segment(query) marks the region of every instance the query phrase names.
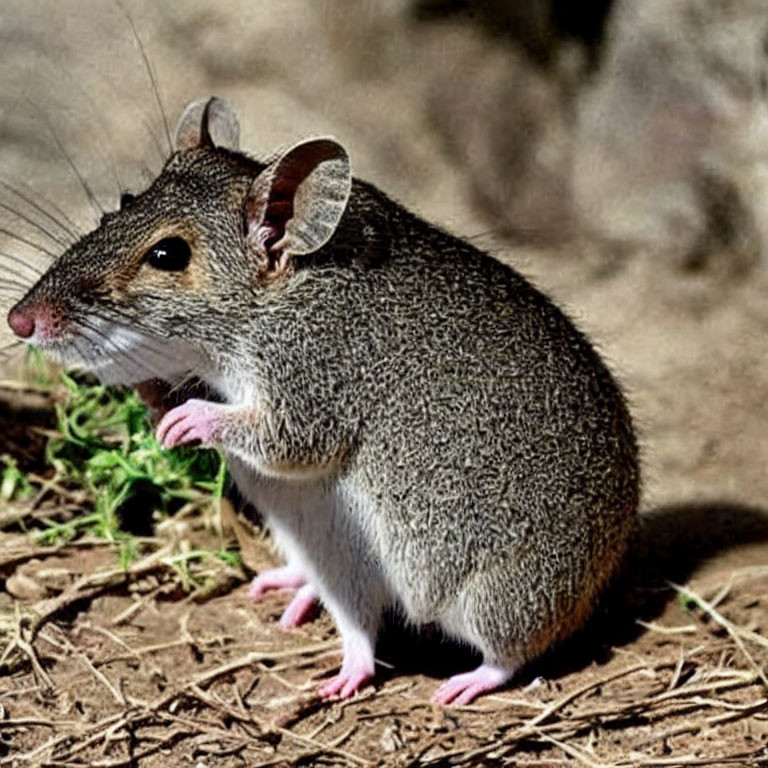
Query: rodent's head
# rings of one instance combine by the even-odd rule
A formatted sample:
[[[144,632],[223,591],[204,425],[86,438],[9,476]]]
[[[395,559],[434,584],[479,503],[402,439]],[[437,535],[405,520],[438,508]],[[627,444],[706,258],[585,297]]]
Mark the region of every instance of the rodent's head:
[[[311,139],[296,145],[265,166],[238,152],[239,123],[231,106],[216,98],[192,103],[185,110],[176,129],[176,149],[149,188],[138,196],[124,195],[118,212],[105,214],[99,227],[64,252],[10,312],[7,321],[16,335],[63,362],[82,364],[106,382],[134,383],[152,377],[174,379],[199,370],[231,320],[283,278],[290,278],[292,257],[317,251],[331,238],[346,207],[352,185],[347,152],[331,138]]]

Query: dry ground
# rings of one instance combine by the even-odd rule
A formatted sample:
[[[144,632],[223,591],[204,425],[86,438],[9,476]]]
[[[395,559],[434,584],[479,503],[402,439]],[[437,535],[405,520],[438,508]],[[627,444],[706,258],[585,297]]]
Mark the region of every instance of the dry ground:
[[[686,265],[673,255],[574,242],[561,249],[523,248],[485,236],[476,240],[521,269],[558,300],[596,341],[630,393],[644,449],[644,515],[624,576],[585,632],[541,661],[508,688],[463,709],[435,709],[428,700],[440,679],[473,663],[463,650],[391,629],[380,646],[378,678],[349,702],[324,704],[313,695],[317,678],[334,671],[340,659],[337,637],[327,616],[286,635],[275,624],[287,596],[275,595],[254,606],[246,598],[247,573],[220,571],[215,594],[185,593],[166,555],[167,540],[147,540],[131,571],[118,572],[114,548],[95,541],[46,550],[20,531],[17,520],[79,501],[51,490],[38,510],[5,508],[0,539],[0,580],[20,598],[0,592],[0,766],[206,766],[382,765],[387,766],[607,766],[768,765],[768,475],[767,273],[759,261],[745,266],[726,248],[702,264]],[[358,39],[354,33],[362,15],[383,24],[369,3],[348,14],[298,14],[301,0],[272,5],[273,14],[256,14],[250,1],[232,0],[215,13],[202,1],[168,5],[130,3],[154,59],[171,115],[190,100],[212,92],[234,100],[245,114],[245,146],[261,153],[301,136],[334,133],[348,144],[356,169],[432,221],[470,238],[489,229],[473,202],[463,168],[434,135],[421,109],[428,72],[409,52],[427,50],[410,32],[384,46],[384,27]],[[2,96],[0,176],[27,183],[61,203],[79,222],[91,214],[30,100],[42,105],[100,195],[115,198],[111,161],[130,190],[158,164],[144,127],[157,119],[136,48],[115,10],[98,3],[6,1],[0,9]],[[43,443],[29,427],[46,421],[45,403],[15,393],[15,409],[0,407],[1,449],[35,465]],[[193,547],[221,544],[203,520],[192,520],[181,535]],[[379,71],[359,72],[357,56],[369,48],[384,63]],[[267,544],[258,539],[246,562],[262,565],[271,559]],[[2,249],[19,251],[4,238]]]
[[[31,547],[27,537],[6,535],[0,559],[3,571],[43,587],[45,598],[35,603],[2,597],[2,616],[6,633],[5,676],[0,687],[0,765],[81,766],[258,766],[329,765],[446,766],[557,765],[572,762],[588,765],[765,765],[768,758],[765,669],[768,645],[764,638],[767,574],[764,542],[740,546],[737,557],[702,569],[679,596],[654,579],[660,567],[683,577],[697,557],[689,558],[671,535],[672,549],[661,558],[636,559],[627,584],[619,585],[591,627],[578,639],[551,654],[512,687],[460,709],[437,709],[428,701],[440,678],[471,663],[467,652],[391,629],[379,649],[382,664],[375,682],[348,702],[322,703],[314,693],[317,679],[335,670],[340,659],[337,638],[327,615],[287,635],[275,625],[286,598],[276,594],[255,607],[247,598],[245,583],[217,596],[195,600],[182,593],[172,571],[155,553],[139,560],[126,575],[115,570],[113,550],[96,544],[52,549]],[[670,530],[670,518],[684,514],[690,523],[730,527],[738,540],[768,537],[765,522],[741,508],[659,510],[640,535],[638,551]],[[269,558],[264,542],[256,554]],[[205,533],[192,534],[203,545]]]

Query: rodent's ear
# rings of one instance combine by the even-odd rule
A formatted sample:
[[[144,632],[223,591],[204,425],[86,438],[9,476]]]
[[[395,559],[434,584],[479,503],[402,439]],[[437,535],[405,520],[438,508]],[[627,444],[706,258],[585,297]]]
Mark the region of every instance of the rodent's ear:
[[[284,265],[286,256],[312,253],[322,247],[332,236],[346,207],[351,189],[351,174],[348,156],[344,148],[332,138],[318,138],[304,141],[290,148],[260,174],[253,182],[245,204],[248,243],[260,253],[280,254],[276,265]]]
[[[175,135],[175,146],[177,150],[186,150],[204,147],[219,147],[232,150],[238,150],[240,129],[238,116],[233,106],[229,103],[216,97],[194,101],[186,106],[177,124]]]

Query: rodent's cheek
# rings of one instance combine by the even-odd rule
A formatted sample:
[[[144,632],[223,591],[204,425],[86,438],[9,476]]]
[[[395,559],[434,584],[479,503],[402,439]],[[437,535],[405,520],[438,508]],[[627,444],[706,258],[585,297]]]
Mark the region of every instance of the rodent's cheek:
[[[191,293],[197,294],[202,292],[210,282],[208,273],[202,264],[202,260],[198,258],[194,258],[186,271],[179,276],[180,280],[184,289]]]

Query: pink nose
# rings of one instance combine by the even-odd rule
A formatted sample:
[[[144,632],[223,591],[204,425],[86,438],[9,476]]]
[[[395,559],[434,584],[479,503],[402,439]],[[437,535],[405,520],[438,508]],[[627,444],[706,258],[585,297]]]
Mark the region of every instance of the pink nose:
[[[8,318],[8,324],[17,336],[24,338],[28,338],[32,336],[35,330],[35,321],[32,315],[21,310],[15,308],[10,311]]]

